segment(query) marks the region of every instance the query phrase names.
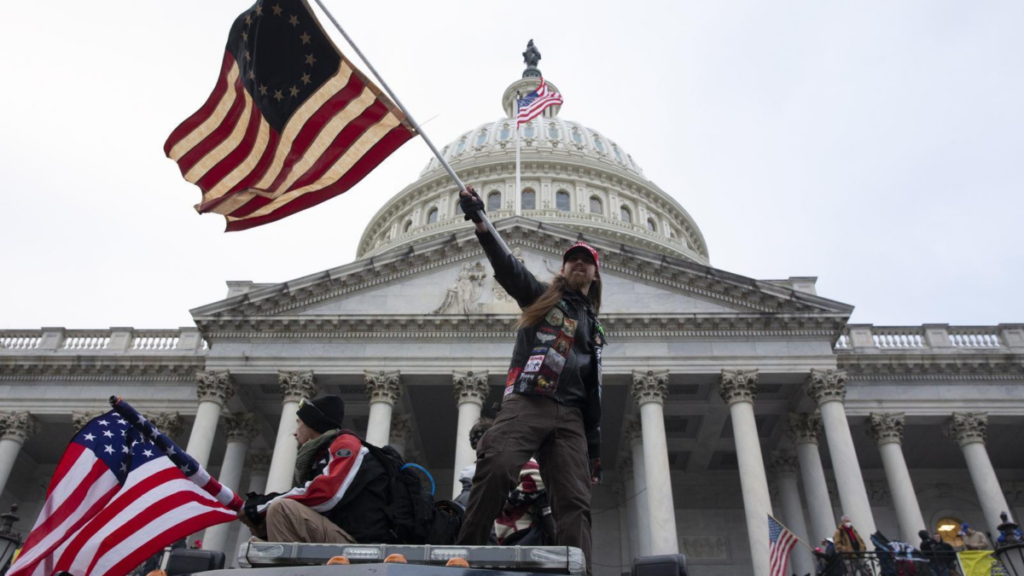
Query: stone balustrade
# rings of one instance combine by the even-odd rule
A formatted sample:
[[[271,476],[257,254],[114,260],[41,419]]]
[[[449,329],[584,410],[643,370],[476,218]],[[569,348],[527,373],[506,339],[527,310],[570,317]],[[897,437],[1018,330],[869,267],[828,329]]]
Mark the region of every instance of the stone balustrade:
[[[0,330],[0,355],[51,354],[81,354],[84,350],[91,353],[140,354],[168,353],[172,354],[193,353],[205,353],[209,346],[198,330],[190,327],[175,329],[149,330],[138,330],[130,327],[122,328],[75,330],[56,327],[33,330]]]
[[[967,351],[996,352],[1024,352],[1024,324],[1002,324],[995,326],[951,326],[943,324],[928,324],[920,326],[876,326],[868,324],[849,324],[845,328],[833,347],[838,353],[893,352],[919,353],[926,351],[930,354],[940,353],[955,354]]]

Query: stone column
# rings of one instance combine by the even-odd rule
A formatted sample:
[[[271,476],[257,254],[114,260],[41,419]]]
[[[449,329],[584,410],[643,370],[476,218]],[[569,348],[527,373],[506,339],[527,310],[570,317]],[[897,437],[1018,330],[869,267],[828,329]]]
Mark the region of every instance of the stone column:
[[[633,490],[630,495],[636,502],[637,556],[646,556],[651,555],[651,529],[647,485],[645,475],[645,464],[642,426],[640,420],[631,417],[624,426],[624,435],[630,446],[631,451]]]
[[[805,520],[800,498],[797,475],[798,471],[798,458],[794,453],[787,451],[776,451],[769,454],[769,466],[777,482],[783,509],[783,521],[789,530],[802,540],[812,546],[816,544],[808,540]],[[792,552],[789,573],[804,574],[815,574],[814,560],[810,552],[806,547],[798,545],[794,547]]]
[[[638,506],[634,478],[634,467],[632,457],[627,454],[621,458],[619,465],[620,478],[622,478],[624,503],[628,528],[628,546],[627,553],[631,559],[640,556],[639,532],[638,525]]]
[[[268,473],[271,461],[271,454],[265,451],[249,451],[247,458],[250,470],[250,476],[246,493],[252,493],[261,494],[265,493],[267,485]],[[241,544],[247,542],[251,536],[251,532],[246,526],[242,525],[239,530],[237,542],[228,558],[234,557]],[[245,494],[240,494],[243,498]]]
[[[846,372],[832,369],[824,370],[812,369],[808,379],[808,395],[818,403],[821,413],[841,503],[843,509],[842,514],[849,516],[854,526],[865,539],[876,531],[873,515],[844,407]],[[868,541],[866,545],[869,550],[873,549],[873,545]]]
[[[393,414],[390,425],[390,440],[389,444],[401,455],[408,461],[407,454],[407,445],[411,431],[411,425],[410,416],[403,414]]]
[[[246,413],[227,414],[224,419],[227,433],[227,445],[223,463],[219,472],[218,479],[222,485],[236,492],[240,489],[240,482],[250,442],[256,437],[259,431],[254,414]],[[229,538],[230,522],[213,526],[207,529],[203,539],[204,548],[224,552],[229,558],[232,551],[226,548]]]
[[[300,400],[314,398],[317,392],[314,374],[310,372],[279,372],[279,383],[282,396],[282,411],[265,488],[267,492],[286,492],[293,487],[295,462],[297,455],[297,443],[293,435],[297,427],[296,418]]]
[[[458,416],[457,435],[455,441],[455,460],[454,467],[452,497],[456,497],[462,492],[462,486],[459,480],[459,475],[462,470],[476,461],[476,454],[470,445],[469,435],[471,428],[480,418],[482,406],[488,395],[488,371],[478,372],[471,371],[463,372],[453,371],[454,396],[458,410]]]
[[[207,467],[221,413],[228,400],[234,395],[234,389],[230,374],[226,371],[205,371],[196,373],[197,385],[197,395],[199,404],[186,450],[201,466]]]
[[[384,371],[365,371],[365,380],[370,407],[366,439],[372,445],[383,446],[389,444],[391,418],[394,404],[401,398],[403,392],[400,381],[400,371]]]
[[[162,433],[173,439],[180,437],[184,430],[184,420],[179,412],[161,412],[150,415],[146,414],[146,418]]]
[[[25,411],[0,413],[0,494],[2,494],[12,471],[21,448],[28,439],[38,431],[38,425],[29,412]]]
[[[628,494],[623,483],[617,483],[613,489],[613,494],[618,505],[617,510],[620,538],[620,564],[621,568],[620,572],[626,572],[630,571],[633,557],[631,552],[630,531],[628,516]]]
[[[900,528],[902,542],[914,542],[919,530],[927,529],[916,495],[901,447],[905,418],[903,413],[871,413],[869,417],[867,433],[876,443],[880,452],[890,492]]]
[[[641,414],[645,478],[647,487],[651,553],[655,555],[678,554],[678,545],[672,489],[664,421],[664,403],[668,393],[667,386],[668,372],[633,371],[632,394]]]
[[[988,531],[994,535],[998,535],[998,525],[1001,524],[999,514],[1004,511],[1011,512],[985,447],[987,428],[987,413],[953,413],[944,430],[947,436],[955,440],[960,446],[965,458],[971,478],[977,492]]]
[[[767,526],[768,515],[772,514],[771,502],[754,412],[753,402],[756,395],[757,370],[722,370],[719,389],[719,393],[729,407],[733,428],[748,533],[755,576],[768,576],[770,567],[769,542]]]
[[[806,499],[809,513],[812,531],[809,535],[809,545],[814,546],[823,539],[832,536],[837,526],[819,452],[818,442],[823,430],[820,413],[789,413],[787,435],[795,445]]]

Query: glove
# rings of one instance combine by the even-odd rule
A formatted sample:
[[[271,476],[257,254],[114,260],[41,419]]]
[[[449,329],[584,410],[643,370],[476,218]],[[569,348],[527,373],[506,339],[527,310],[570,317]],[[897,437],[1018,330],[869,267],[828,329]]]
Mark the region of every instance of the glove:
[[[485,207],[480,197],[472,187],[466,187],[470,195],[469,197],[460,194],[460,205],[464,213],[464,219],[478,223],[482,221],[480,214],[485,213]]]
[[[594,485],[600,484],[602,480],[603,475],[603,471],[600,458],[590,458],[590,464],[591,480]]]

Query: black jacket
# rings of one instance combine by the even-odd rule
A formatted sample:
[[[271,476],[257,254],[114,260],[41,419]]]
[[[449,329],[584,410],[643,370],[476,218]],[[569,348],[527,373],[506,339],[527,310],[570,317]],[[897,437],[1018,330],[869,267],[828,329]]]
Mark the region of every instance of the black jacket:
[[[518,332],[506,384],[505,394],[536,394],[549,396],[561,404],[582,409],[590,459],[600,458],[601,380],[601,353],[607,338],[588,297],[578,292],[568,292],[538,325],[521,328]],[[490,234],[477,232],[477,236],[495,272],[495,279],[523,309],[537,300],[549,286],[541,282],[513,256],[505,253]]]

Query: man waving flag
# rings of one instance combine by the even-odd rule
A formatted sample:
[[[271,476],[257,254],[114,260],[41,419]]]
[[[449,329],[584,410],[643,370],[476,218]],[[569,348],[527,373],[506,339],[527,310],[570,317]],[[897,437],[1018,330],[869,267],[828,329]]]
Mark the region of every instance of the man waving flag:
[[[213,478],[194,460],[121,399],[111,399],[115,409],[90,421],[72,439],[52,478],[43,508],[17,559],[8,572],[8,576],[49,576],[58,572],[68,572],[76,576],[124,575],[174,541],[213,525],[234,520],[243,503],[240,498]]]
[[[337,49],[320,26],[306,0],[260,0],[237,18],[231,28],[217,83],[207,102],[172,132],[165,145],[165,153],[178,164],[184,178],[200,187],[204,197],[195,207],[200,213],[213,212],[227,217],[227,231],[242,230],[272,222],[320,203],[350,189],[416,133],[400,109]]]

